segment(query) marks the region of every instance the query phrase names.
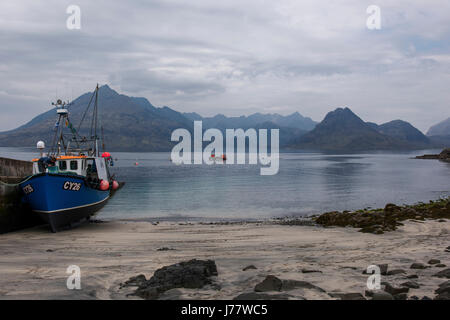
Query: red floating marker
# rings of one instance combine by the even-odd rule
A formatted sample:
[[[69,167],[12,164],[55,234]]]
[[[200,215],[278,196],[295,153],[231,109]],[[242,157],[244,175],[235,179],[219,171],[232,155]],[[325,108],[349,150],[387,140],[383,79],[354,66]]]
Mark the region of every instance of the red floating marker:
[[[101,180],[100,185],[100,190],[105,191],[109,189],[109,182],[106,180]]]

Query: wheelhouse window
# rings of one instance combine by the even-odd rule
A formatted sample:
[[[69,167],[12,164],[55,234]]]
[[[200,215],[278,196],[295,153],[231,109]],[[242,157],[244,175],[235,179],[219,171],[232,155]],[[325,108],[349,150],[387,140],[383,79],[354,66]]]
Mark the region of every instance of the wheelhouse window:
[[[78,161],[74,160],[70,161],[70,170],[74,170],[74,171],[78,170]]]
[[[98,178],[97,168],[94,159],[87,159],[86,162],[86,176],[88,180],[97,180]]]
[[[59,170],[64,171],[68,170],[67,169],[67,162],[62,160],[60,160],[59,163]]]

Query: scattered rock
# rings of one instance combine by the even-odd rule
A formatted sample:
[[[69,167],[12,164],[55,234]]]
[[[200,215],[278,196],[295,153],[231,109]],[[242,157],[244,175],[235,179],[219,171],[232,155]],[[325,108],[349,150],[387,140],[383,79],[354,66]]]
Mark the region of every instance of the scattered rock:
[[[254,291],[256,292],[279,291],[288,291],[301,288],[302,289],[312,289],[316,290],[320,292],[326,292],[325,290],[310,283],[305,281],[293,280],[282,280],[272,275],[268,275],[263,281],[255,286]]]
[[[450,280],[446,281],[440,284],[439,287],[450,286]]]
[[[372,297],[372,300],[394,300],[394,298],[390,293],[386,292],[375,292]]]
[[[248,265],[250,266],[247,266],[241,270],[245,271],[250,270],[257,269],[257,267],[253,265]]]
[[[384,234],[383,227],[379,225],[374,225],[372,226],[368,226],[360,229],[359,232],[366,233],[370,233],[378,235],[383,234]]]
[[[270,294],[262,293],[250,292],[248,293],[243,293],[232,299],[235,300],[287,300],[292,297],[291,295],[283,293],[279,294]],[[295,297],[296,300],[306,300],[303,298]]]
[[[386,275],[391,276],[389,275],[405,274],[406,274],[406,271],[402,269],[393,269],[395,270],[391,270],[386,273]]]
[[[365,290],[365,296],[368,297],[373,297],[373,296],[375,293],[375,291],[371,290]]]
[[[52,249],[47,249],[46,252],[54,252],[54,250]]]
[[[438,289],[435,290],[435,293],[438,294],[435,298],[435,300],[450,300],[450,280],[440,284]]]
[[[175,250],[177,249],[166,247],[161,247],[163,248],[158,248],[157,251],[170,251]]]
[[[366,300],[366,299],[362,294],[358,293],[329,293],[329,297],[330,296],[334,298],[338,298],[342,300]]]
[[[419,278],[419,276],[415,274],[410,275],[406,276],[406,278],[411,279],[415,279]]]
[[[418,297],[414,295],[415,296],[411,296],[410,295],[409,300],[419,300],[419,297]]]
[[[431,298],[427,296],[424,296],[420,299],[423,300],[433,300]]]
[[[406,293],[400,293],[395,295],[394,296],[394,300],[407,300],[407,296],[408,297]]]
[[[450,300],[450,294],[449,292],[446,292],[442,293],[436,296],[435,299],[436,300]]]
[[[439,264],[441,261],[437,259],[432,259],[428,261],[428,264],[434,265],[435,264]]]
[[[385,291],[388,293],[389,293],[394,296],[401,293],[407,293],[409,292],[409,288],[405,287],[398,287],[400,288],[394,287],[388,283],[386,283],[384,291]]]
[[[134,293],[136,295],[145,299],[157,299],[161,293],[174,288],[201,288],[206,285],[212,284],[211,276],[218,276],[216,264],[213,260],[198,260],[194,259],[192,260],[183,262],[163,267],[155,271],[154,275],[149,280],[142,282]]]
[[[145,275],[141,274],[140,275],[132,277],[128,280],[122,284],[121,283],[120,288],[132,286],[140,286],[147,281]]]
[[[450,281],[447,281],[439,285],[439,288],[435,290],[435,293],[438,294],[446,293],[450,293]]]
[[[445,266],[447,265],[443,264],[439,263],[441,264],[437,264],[434,266],[440,268],[447,267]]]
[[[446,268],[448,269],[445,269],[433,275],[433,276],[441,278],[445,278],[450,279],[450,268]]]
[[[413,281],[408,281],[401,284],[402,287],[412,288],[410,289],[416,289],[420,288],[420,286],[417,282]]]
[[[410,269],[423,269],[428,268],[422,263],[413,263],[410,267]]]
[[[320,292],[326,292],[325,290],[306,281],[290,280],[282,280],[282,289],[283,291],[287,291],[297,289],[299,288],[304,289],[312,289],[316,290]]]
[[[322,273],[322,271],[318,270],[306,269],[302,269],[301,272],[304,273]]]
[[[273,275],[268,275],[263,281],[255,286],[254,291],[256,292],[277,291],[281,291],[282,286],[282,282],[280,279]]]
[[[160,290],[157,288],[159,287],[144,287],[135,291],[134,295],[138,296],[146,300],[153,300],[158,299],[159,295],[166,291]]]
[[[389,212],[390,213],[395,212],[401,210],[401,207],[398,206],[394,204],[390,203],[386,204],[386,205],[384,209],[385,212]]]

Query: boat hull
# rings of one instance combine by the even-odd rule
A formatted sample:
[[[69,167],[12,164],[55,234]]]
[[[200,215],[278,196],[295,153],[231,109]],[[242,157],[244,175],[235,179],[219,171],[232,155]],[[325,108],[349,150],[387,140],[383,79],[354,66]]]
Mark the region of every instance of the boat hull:
[[[24,193],[23,200],[29,204],[32,210],[38,214],[43,220],[49,224],[53,232],[69,227],[84,219],[88,219],[92,216],[105,205],[110,196],[110,190],[103,191],[93,188],[86,183],[83,177],[73,175],[51,174],[47,173],[33,176],[19,185]]]

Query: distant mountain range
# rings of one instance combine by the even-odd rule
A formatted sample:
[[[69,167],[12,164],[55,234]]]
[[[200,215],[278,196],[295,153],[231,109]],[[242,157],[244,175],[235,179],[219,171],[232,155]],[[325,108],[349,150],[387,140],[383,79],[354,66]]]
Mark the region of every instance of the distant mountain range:
[[[109,150],[124,151],[170,151],[174,144],[170,140],[172,131],[178,128],[185,128],[191,132],[193,131],[193,120],[203,120],[203,129],[214,128],[222,129],[229,128],[280,128],[280,142],[282,146],[288,145],[293,137],[300,136],[313,128],[317,124],[309,118],[302,117],[298,112],[287,116],[282,116],[278,114],[254,114],[247,117],[228,117],[221,115],[209,118],[204,118],[194,113],[180,113],[166,106],[161,108],[155,107],[145,98],[130,97],[116,92],[107,85],[99,87],[99,116],[104,133],[105,145]],[[38,140],[44,140],[48,146],[52,143],[53,135],[52,128],[54,128],[57,116],[54,107],[52,109],[36,117],[26,124],[10,131],[0,133],[0,146],[34,147]],[[82,95],[73,101],[69,109],[71,122],[75,124],[79,123],[92,95],[92,91]],[[88,122],[86,125],[81,127],[78,132],[87,134]]]
[[[251,128],[263,123],[271,123],[279,127],[295,128],[306,132],[312,130],[318,124],[310,118],[303,117],[300,113],[296,112],[288,116],[284,116],[277,114],[266,114],[256,113],[249,116],[231,117],[227,117],[221,114],[219,114],[213,117],[202,117],[196,113],[184,113],[183,115],[192,120],[202,120],[204,128],[216,128],[220,129],[233,128]]]
[[[301,136],[314,128],[318,124],[310,118],[304,117],[296,111],[295,113],[285,116],[277,114],[266,114],[256,113],[248,116],[232,117],[227,117],[221,114],[219,114],[213,117],[203,117],[195,113],[184,113],[183,115],[193,121],[197,120],[202,120],[203,129],[216,128],[225,133],[225,129],[233,129],[241,128],[245,130],[250,128],[259,129],[279,129],[280,147],[284,148],[292,144],[295,139]],[[267,144],[270,145],[270,139]]]
[[[145,98],[131,97],[118,93],[106,85],[99,88],[99,116],[103,129],[107,150],[124,151],[170,151],[174,144],[170,140],[171,132],[178,128],[185,128],[192,133],[194,120],[202,120],[204,129],[215,128],[223,130],[230,128],[280,129],[280,148],[292,150],[318,150],[342,152],[374,150],[396,150],[419,149],[448,146],[450,141],[445,134],[448,127],[444,122],[431,128],[428,137],[405,121],[397,120],[380,125],[362,120],[348,108],[339,108],[327,114],[323,121],[318,124],[311,119],[296,112],[287,116],[256,113],[248,116],[228,117],[221,114],[211,117],[203,117],[196,113],[180,113],[168,107],[159,108],[154,106]],[[19,147],[34,147],[38,140],[44,140],[47,145],[51,145],[56,118],[55,109],[51,109],[16,129],[0,133],[0,146]],[[92,92],[82,95],[73,101],[69,110],[72,123],[78,124],[90,100]],[[82,134],[88,130],[87,124],[78,130]],[[430,135],[430,132],[445,133],[441,135]]]

